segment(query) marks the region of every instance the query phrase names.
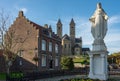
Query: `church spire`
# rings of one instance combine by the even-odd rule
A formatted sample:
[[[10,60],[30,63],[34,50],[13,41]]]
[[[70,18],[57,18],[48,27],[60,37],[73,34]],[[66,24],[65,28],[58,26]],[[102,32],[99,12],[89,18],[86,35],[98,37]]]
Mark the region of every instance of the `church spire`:
[[[72,48],[74,46],[75,42],[75,23],[72,17],[70,24],[70,35]]]
[[[58,19],[57,25],[62,25],[62,24],[60,19]]]
[[[50,24],[49,26],[49,30],[52,31],[52,28]]]
[[[75,23],[72,17],[70,24],[71,25],[75,26]]]
[[[58,19],[57,26],[57,34],[61,39],[62,37],[62,24],[60,19]]]

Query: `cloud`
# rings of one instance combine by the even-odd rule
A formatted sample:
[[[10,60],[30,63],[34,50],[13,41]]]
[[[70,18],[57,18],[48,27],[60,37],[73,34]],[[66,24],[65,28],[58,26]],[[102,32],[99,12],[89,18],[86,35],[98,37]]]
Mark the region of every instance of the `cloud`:
[[[120,26],[120,15],[113,15],[113,16],[109,18],[108,25],[108,30],[107,35],[106,35],[104,40],[108,49],[108,50],[110,54],[116,52],[120,51],[120,45],[119,47],[120,40],[119,35],[120,37],[120,31],[119,27],[116,26]],[[92,44],[94,40],[92,35],[91,32],[91,24],[88,19],[89,18],[83,17],[82,18],[75,16],[77,17],[73,17],[74,21],[76,24],[76,37],[82,37],[83,43],[82,42],[84,48],[85,47],[90,47],[88,48],[92,49]],[[70,19],[70,17],[66,18],[67,17],[63,17],[62,16],[61,21],[63,25],[63,31],[64,35],[66,32],[69,36],[69,24],[71,20],[72,16]],[[54,20],[49,22],[52,23],[53,29],[55,29],[56,32],[56,26],[57,20]]]
[[[25,7],[21,7],[17,5],[14,6],[17,11],[17,12],[21,10],[24,12],[25,15],[28,11],[29,10]]]
[[[105,35],[105,39],[104,39],[109,52],[112,53],[120,51],[120,45],[119,47],[120,40],[119,35],[120,37],[120,27],[119,29],[120,23],[120,15],[115,15],[111,17],[110,18],[108,22],[108,31],[106,37]],[[77,37],[82,36],[83,42],[83,47],[88,47],[92,48],[92,44],[94,39],[93,38],[92,34],[91,33],[91,24],[88,20],[87,18],[83,18],[78,21],[83,21],[81,22],[76,22],[79,23],[76,27],[76,33]]]
[[[111,26],[115,24],[116,24],[120,23],[120,15],[113,15],[115,16],[111,16],[108,21],[108,25]]]
[[[26,8],[20,8],[20,10],[21,10],[25,13],[27,13],[28,9]]]

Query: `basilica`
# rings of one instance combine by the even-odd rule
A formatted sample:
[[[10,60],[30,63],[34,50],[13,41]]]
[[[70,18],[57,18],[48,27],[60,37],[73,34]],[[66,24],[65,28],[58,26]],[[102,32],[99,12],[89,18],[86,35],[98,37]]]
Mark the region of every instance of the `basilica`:
[[[72,18],[69,25],[70,25],[69,28],[70,26],[70,31],[69,35],[65,34],[66,35],[62,35],[62,23],[60,19],[58,20],[57,25],[57,35],[61,38],[62,48],[62,55],[70,56],[73,55],[81,55],[82,53],[82,37],[76,38],[75,35],[75,23],[73,19],[74,18]]]

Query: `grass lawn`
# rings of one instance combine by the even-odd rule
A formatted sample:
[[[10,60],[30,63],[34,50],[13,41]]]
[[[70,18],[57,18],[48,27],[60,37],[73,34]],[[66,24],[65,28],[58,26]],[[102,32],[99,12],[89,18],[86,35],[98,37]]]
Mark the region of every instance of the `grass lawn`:
[[[73,59],[74,63],[80,63],[85,59],[81,58],[75,58]]]
[[[85,60],[87,60],[89,63],[89,59],[87,59],[84,57],[81,57],[77,58],[73,58],[73,62],[76,63],[80,63],[84,61]]]

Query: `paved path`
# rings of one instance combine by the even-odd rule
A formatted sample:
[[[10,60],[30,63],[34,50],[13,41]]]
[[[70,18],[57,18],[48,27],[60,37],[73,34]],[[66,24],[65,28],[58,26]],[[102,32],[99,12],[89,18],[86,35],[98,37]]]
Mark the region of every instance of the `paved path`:
[[[73,78],[78,78],[83,77],[81,78],[86,77],[88,76],[84,75],[69,75],[67,76],[59,76],[51,78],[42,79],[38,80],[34,80],[37,81],[58,81],[62,79],[67,79],[70,78],[68,79]]]

